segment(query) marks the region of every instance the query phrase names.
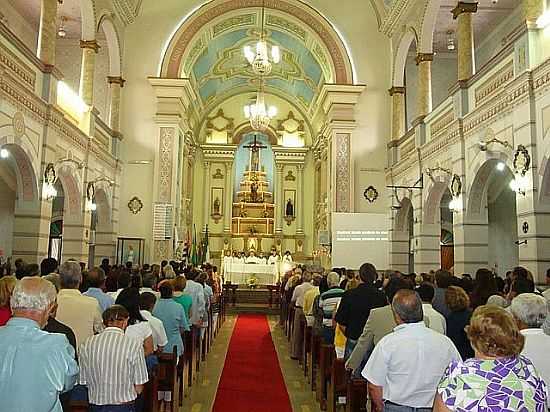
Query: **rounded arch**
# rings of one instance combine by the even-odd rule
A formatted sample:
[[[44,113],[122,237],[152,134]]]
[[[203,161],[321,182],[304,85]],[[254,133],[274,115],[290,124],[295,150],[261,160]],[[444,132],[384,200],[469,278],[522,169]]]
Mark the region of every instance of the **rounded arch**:
[[[408,231],[409,226],[410,212],[414,209],[411,201],[408,197],[404,197],[400,202],[401,207],[398,211],[395,220],[395,231]]]
[[[331,23],[316,10],[307,4],[290,0],[253,0],[225,1],[211,0],[201,5],[190,14],[184,17],[170,38],[161,56],[160,77],[175,78],[180,77],[182,61],[187,48],[192,44],[192,40],[202,27],[218,17],[237,9],[263,7],[285,13],[298,19],[305,25],[311,28],[320,38],[329,52],[333,64],[335,84],[353,84],[355,80],[351,57],[341,36]]]
[[[74,166],[67,163],[63,163],[56,169],[57,178],[61,185],[65,196],[64,213],[66,218],[80,216],[82,209],[82,190],[79,182],[75,176],[79,175],[78,171]]]
[[[80,0],[79,2],[80,6],[82,26],[81,27],[81,39],[87,41],[95,40],[96,29],[96,17],[94,1],[92,0]]]
[[[440,8],[441,0],[428,0],[425,10],[424,16],[422,20],[421,32],[420,35],[418,49],[420,53],[433,53],[433,36],[435,29],[437,18]]]
[[[97,216],[98,220],[97,222],[99,227],[109,227],[112,221],[111,194],[111,189],[106,182],[98,182],[95,186],[95,202],[97,206]]]
[[[118,32],[111,17],[108,13],[104,13],[99,20],[98,26],[98,30],[103,30],[106,40],[109,58],[109,76],[116,77],[121,76],[121,64],[122,56]]]
[[[238,145],[241,141],[244,136],[250,133],[256,132],[249,123],[244,123],[236,128],[235,132],[232,139],[232,143]],[[278,140],[276,134],[270,125],[267,129],[261,132],[267,136],[271,145],[274,146],[278,145]]]
[[[474,171],[472,175],[474,176],[468,193],[467,214],[472,217],[481,216],[486,206],[487,200],[487,194],[489,187],[489,183],[491,176],[495,173],[497,163],[503,162],[505,164],[505,168],[500,172],[513,177],[513,173],[507,162],[508,158],[505,153],[500,152],[496,152],[493,157],[487,158],[483,161],[480,160],[478,164],[473,169]]]
[[[9,134],[0,137],[0,147],[8,150],[10,156],[13,160],[14,170],[17,182],[17,196],[18,202],[22,201],[29,202],[39,201],[39,189],[38,184],[39,180],[33,162],[34,157],[33,154],[34,150],[31,149],[22,138],[14,136],[13,134]],[[13,127],[8,128],[13,132]]]
[[[438,178],[433,178],[432,182],[428,190],[428,194],[425,201],[424,206],[424,212],[423,223],[428,224],[433,224],[437,223],[436,219],[439,214],[440,209],[442,200],[444,195],[449,192],[449,178],[437,177]]]
[[[414,28],[410,27],[403,35],[400,40],[394,60],[393,87],[405,87],[404,75],[405,77],[405,69],[407,57],[410,47],[413,41],[416,41],[416,44],[418,44],[418,37]]]

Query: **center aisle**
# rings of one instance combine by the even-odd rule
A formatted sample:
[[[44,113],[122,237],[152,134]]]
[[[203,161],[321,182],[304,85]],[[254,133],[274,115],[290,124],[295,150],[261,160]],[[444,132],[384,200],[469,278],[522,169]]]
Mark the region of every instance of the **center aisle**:
[[[264,411],[291,412],[292,408],[266,318],[264,315],[251,315],[245,314],[238,317],[231,339],[223,371],[218,388],[213,409],[214,412],[257,412]]]

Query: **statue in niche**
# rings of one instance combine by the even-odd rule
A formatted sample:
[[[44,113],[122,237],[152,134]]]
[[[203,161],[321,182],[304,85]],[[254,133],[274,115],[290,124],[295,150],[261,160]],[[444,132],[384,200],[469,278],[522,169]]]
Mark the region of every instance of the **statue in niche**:
[[[219,215],[220,213],[220,201],[218,197],[215,198],[213,205],[213,211],[215,215]]]
[[[294,217],[294,206],[292,200],[289,198],[286,204],[285,215],[287,217]]]
[[[251,201],[252,203],[256,203],[258,199],[258,186],[256,182],[254,181],[253,181],[250,187],[251,193]]]

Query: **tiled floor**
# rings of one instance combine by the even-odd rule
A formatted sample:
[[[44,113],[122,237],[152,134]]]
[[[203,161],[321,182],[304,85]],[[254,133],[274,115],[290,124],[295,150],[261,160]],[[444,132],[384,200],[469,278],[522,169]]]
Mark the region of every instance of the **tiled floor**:
[[[185,398],[181,411],[202,412],[210,412],[215,399],[217,388],[223,368],[225,358],[235,323],[236,316],[228,316],[225,323],[216,339],[212,349],[203,365],[198,381],[194,384],[190,395]],[[289,345],[283,331],[277,324],[277,317],[272,316],[268,318],[275,346],[294,412],[315,412],[320,410],[318,405],[303,376],[303,372],[296,361],[291,360],[289,356]]]

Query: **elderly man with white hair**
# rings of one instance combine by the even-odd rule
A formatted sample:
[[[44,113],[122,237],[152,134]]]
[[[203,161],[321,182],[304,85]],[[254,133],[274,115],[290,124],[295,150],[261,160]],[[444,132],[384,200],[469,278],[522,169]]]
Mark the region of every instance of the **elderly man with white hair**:
[[[530,359],[546,384],[550,386],[550,363],[548,360],[548,350],[550,347],[550,336],[544,333],[542,327],[548,315],[548,304],[545,298],[534,293],[523,293],[513,299],[509,309],[516,320],[521,333],[525,338],[525,344],[521,354]]]
[[[59,395],[72,389],[76,382],[79,372],[74,350],[64,335],[40,330],[47,324],[49,316],[55,305],[56,293],[54,286],[48,281],[38,277],[27,277],[19,281],[14,290],[10,302],[13,316],[6,325],[0,329],[0,411],[28,411],[61,412],[62,408]]]

